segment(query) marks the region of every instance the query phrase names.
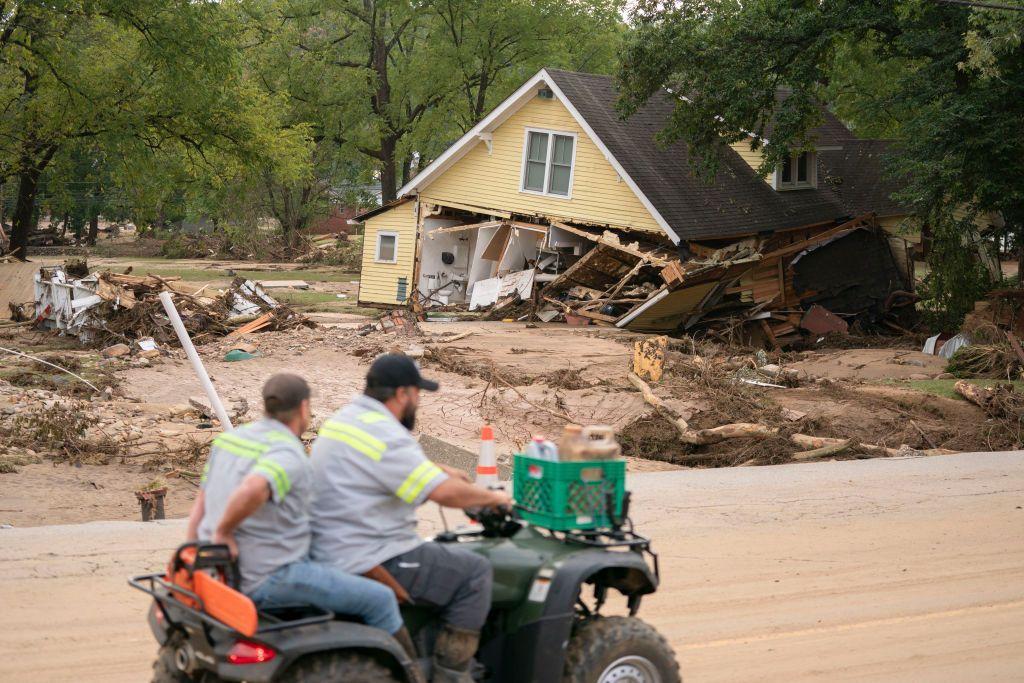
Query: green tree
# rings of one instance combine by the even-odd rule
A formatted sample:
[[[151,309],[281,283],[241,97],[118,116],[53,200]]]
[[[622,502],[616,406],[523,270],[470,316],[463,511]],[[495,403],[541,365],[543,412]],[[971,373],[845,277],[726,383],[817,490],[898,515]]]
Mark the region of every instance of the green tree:
[[[641,2],[635,13],[636,29],[625,52],[620,76],[623,86],[623,112],[628,114],[664,85],[682,96],[661,136],[664,141],[684,140],[693,152],[698,173],[713,173],[724,144],[747,139],[747,131],[766,136],[764,174],[791,153],[813,146],[810,132],[821,120],[820,102],[833,103],[858,131],[895,136],[897,140],[889,165],[905,186],[901,196],[931,229],[934,241],[945,243],[935,250],[929,264],[937,272],[946,267],[941,254],[961,253],[971,235],[961,214],[996,211],[1012,221],[1019,240],[1024,196],[1024,53],[1006,41],[988,41],[997,48],[982,54],[968,32],[980,30],[975,11],[967,6],[921,0],[827,0],[812,2],[727,0],[710,4]],[[953,267],[930,283],[937,305],[956,320],[978,293],[978,264],[968,268]],[[780,101],[776,96],[781,88],[790,94]]]
[[[12,248],[23,249],[34,222],[41,179],[48,166],[62,150],[90,145],[100,155],[124,165],[157,154],[170,154],[196,166],[207,165],[226,154],[251,161],[261,159],[274,116],[263,111],[262,91],[247,86],[240,51],[237,2],[191,2],[187,0],[67,0],[49,3],[9,2],[0,4],[0,101],[7,115],[0,123],[0,162],[3,174],[18,185],[12,225]]]

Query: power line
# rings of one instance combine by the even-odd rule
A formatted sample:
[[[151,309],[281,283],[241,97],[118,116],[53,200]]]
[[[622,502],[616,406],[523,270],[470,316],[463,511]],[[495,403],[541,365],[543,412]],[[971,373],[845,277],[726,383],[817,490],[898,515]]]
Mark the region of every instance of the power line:
[[[932,1],[948,4],[959,5],[977,8],[1024,12],[1024,6],[1019,6],[1001,4],[971,0],[934,0]]]

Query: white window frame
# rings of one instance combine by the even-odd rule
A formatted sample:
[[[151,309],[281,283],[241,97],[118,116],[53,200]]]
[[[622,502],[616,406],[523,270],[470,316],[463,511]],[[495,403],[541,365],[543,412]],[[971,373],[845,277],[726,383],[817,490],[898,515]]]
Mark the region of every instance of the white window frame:
[[[817,187],[817,152],[812,150],[791,156],[790,160],[792,171],[792,180],[789,182],[782,182],[782,174],[783,168],[782,164],[778,165],[775,170],[773,176],[773,188],[780,191],[802,189],[812,189]],[[808,179],[805,181],[797,181],[797,167],[799,156],[804,153],[807,153],[808,169]]]
[[[378,263],[394,264],[398,262],[398,255],[399,233],[395,231],[378,231],[376,236],[375,247],[375,256],[374,261]],[[380,258],[381,238],[387,236],[394,237],[394,259],[390,260],[385,260]]]
[[[531,127],[525,127],[520,176],[520,192],[535,195],[567,200],[572,198],[573,187],[576,164],[576,158],[578,147],[578,134],[574,132]],[[573,138],[573,149],[568,187],[568,191],[566,195],[548,192],[554,145],[552,138],[556,135]],[[529,138],[531,133],[540,133],[548,135],[548,140],[543,187],[543,192],[525,188]]]

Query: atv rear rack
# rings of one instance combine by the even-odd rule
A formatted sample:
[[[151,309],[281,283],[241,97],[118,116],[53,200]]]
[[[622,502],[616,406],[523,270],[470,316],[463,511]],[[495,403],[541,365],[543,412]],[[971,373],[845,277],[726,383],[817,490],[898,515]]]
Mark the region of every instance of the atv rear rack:
[[[163,574],[156,573],[135,576],[128,580],[129,585],[153,597],[167,623],[176,626],[180,625],[170,615],[164,601],[173,601],[175,609],[180,609],[210,625],[234,633],[238,633],[235,629],[206,613],[202,599],[195,593],[179,586],[168,582]],[[274,623],[262,626],[257,630],[256,635],[265,634],[290,628],[328,622],[336,618],[333,612],[307,605],[296,605],[258,611],[261,621],[265,619]],[[296,608],[317,612],[310,616],[292,620],[284,620],[274,616],[273,611],[282,612]],[[198,608],[186,604],[174,597],[175,592],[195,601]]]

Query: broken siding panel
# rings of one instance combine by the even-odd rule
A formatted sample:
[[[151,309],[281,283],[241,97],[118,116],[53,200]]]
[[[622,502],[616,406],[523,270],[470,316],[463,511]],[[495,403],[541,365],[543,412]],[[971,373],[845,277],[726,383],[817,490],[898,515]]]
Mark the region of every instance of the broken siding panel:
[[[416,221],[414,215],[415,202],[406,202],[366,220],[364,234],[363,257],[358,298],[359,303],[401,304],[405,302],[398,299],[399,289],[399,280],[404,278],[407,283],[412,281],[416,236]],[[378,234],[383,231],[398,233],[396,263],[380,263],[375,260]]]
[[[479,142],[466,155],[421,192],[424,201],[450,201],[531,215],[537,214],[568,221],[579,221],[661,233],[661,229],[626,183],[622,181],[600,151],[559,101],[534,98],[493,131],[491,153],[485,143]],[[570,200],[520,192],[525,128],[533,128],[576,133],[577,142]]]

